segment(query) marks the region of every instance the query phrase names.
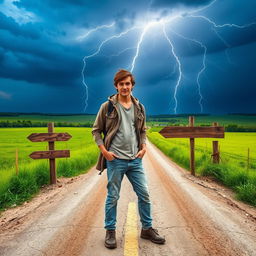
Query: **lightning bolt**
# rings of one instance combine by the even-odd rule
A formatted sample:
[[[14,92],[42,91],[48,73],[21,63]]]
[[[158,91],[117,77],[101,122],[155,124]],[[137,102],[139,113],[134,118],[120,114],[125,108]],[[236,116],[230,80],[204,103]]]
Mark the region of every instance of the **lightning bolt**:
[[[144,28],[142,32],[137,45],[136,50],[135,56],[134,56],[131,64],[131,68],[130,71],[133,72],[135,65],[136,59],[138,58],[140,50],[141,44],[143,40],[146,33],[147,33],[148,29],[154,25],[158,24],[160,22],[149,22]]]
[[[119,56],[123,53],[131,49],[135,48],[136,50],[131,62],[129,66],[131,72],[133,72],[142,47],[145,36],[153,26],[157,25],[161,25],[161,30],[162,28],[164,38],[165,38],[170,46],[171,52],[177,64],[178,79],[175,84],[173,97],[175,102],[174,113],[177,114],[177,107],[178,103],[177,98],[177,91],[181,83],[182,77],[183,75],[181,67],[181,61],[176,53],[175,46],[170,37],[166,31],[166,24],[172,21],[177,18],[181,18],[185,19],[188,18],[201,19],[206,21],[212,25],[212,30],[221,41],[222,41],[226,48],[225,52],[229,62],[227,51],[231,46],[226,41],[219,33],[216,29],[223,28],[232,28],[243,29],[255,25],[256,23],[254,22],[248,24],[242,25],[231,23],[218,24],[209,18],[203,15],[197,15],[197,13],[206,9],[212,6],[218,0],[213,0],[207,5],[192,11],[185,13],[181,13],[180,15],[172,16],[156,21],[152,21],[148,22],[143,26],[135,26],[126,30],[126,31],[120,33],[109,37],[101,42],[99,46],[95,52],[83,58],[82,79],[83,84],[85,88],[86,93],[85,106],[84,111],[87,107],[88,103],[88,87],[85,82],[85,76],[84,74],[86,66],[86,61],[100,53],[101,50],[104,45],[112,40],[117,39],[125,35],[131,31],[135,29],[142,29],[142,30],[138,39],[136,47],[129,47],[110,57]],[[188,40],[197,44],[203,49],[203,56],[201,68],[197,74],[197,78],[196,80],[198,89],[199,97],[199,102],[201,114],[203,111],[203,107],[202,103],[203,97],[201,93],[201,85],[200,81],[202,75],[206,69],[206,62],[207,46],[195,38],[189,38],[176,32],[172,30],[172,33],[174,33],[185,40]],[[85,34],[77,38],[79,40],[85,39],[93,33],[105,28],[110,28],[116,25],[112,22],[111,24],[99,26],[89,31]],[[176,67],[173,71],[176,71]],[[152,5],[152,0],[150,2]]]
[[[180,85],[182,74],[181,67],[181,63],[176,53],[175,52],[174,47],[171,41],[166,32],[166,30],[165,23],[162,23],[162,25],[163,33],[166,39],[167,40],[171,47],[171,51],[178,65],[178,79],[175,86],[174,95],[175,104],[174,111],[175,115],[177,111],[177,97],[176,99],[177,90]]]
[[[212,24],[215,28],[232,27],[238,28],[241,29],[249,27],[253,25],[256,25],[256,22],[248,23],[249,24],[240,25],[232,23],[217,24],[209,18],[202,15],[188,15],[187,17],[199,18],[203,19]]]
[[[212,26],[213,24],[214,29],[212,29],[218,37],[224,44],[227,48],[230,48],[230,46],[220,35],[216,30],[215,28],[232,27],[238,28],[241,29],[249,27],[256,24],[255,22],[243,25],[238,25],[233,23],[231,24],[227,23],[223,24],[217,24],[209,18],[202,15],[192,15],[190,14],[185,17],[187,17],[198,18],[203,19],[210,23]],[[203,112],[203,108],[202,103],[203,97],[201,93],[200,76],[202,75],[206,68],[206,63],[205,65],[206,59],[207,47],[201,42],[195,39],[192,39],[184,36],[172,30],[172,32],[173,32],[184,39],[192,41],[200,45],[204,50],[202,67],[198,74],[197,75],[197,80],[198,90],[200,97],[199,103],[200,107],[201,113]],[[232,64],[227,53],[227,49],[226,48],[225,52],[229,62]],[[217,1],[213,1],[209,6],[213,4],[213,3]]]
[[[120,33],[112,36],[108,38],[101,42],[98,48],[95,52],[90,55],[84,57],[83,60],[83,67],[81,72],[82,78],[82,82],[85,88],[85,95],[86,93],[85,104],[84,111],[85,111],[88,105],[88,87],[85,81],[84,70],[85,72],[86,64],[86,60],[95,56],[99,53],[104,45],[108,42],[114,39],[120,38],[121,37],[127,34],[131,31],[137,29],[141,28],[137,26],[135,26],[131,28],[126,30],[126,31]]]
[[[180,15],[177,15],[175,16],[170,17],[167,19],[153,22],[149,22],[144,28],[139,38],[136,49],[136,52],[132,60],[130,72],[133,72],[135,67],[136,61],[139,55],[141,47],[141,45],[146,34],[150,27],[157,25],[162,25],[162,27],[164,35],[171,47],[171,51],[177,63],[178,67],[178,78],[177,82],[175,86],[174,96],[175,104],[174,111],[176,115],[177,109],[177,103],[178,105],[176,94],[177,94],[177,90],[180,84],[181,80],[182,73],[181,70],[181,64],[179,59],[176,53],[175,54],[174,46],[171,41],[166,32],[165,25],[167,23],[179,17],[181,17]]]
[[[193,42],[199,45],[200,45],[201,49],[202,47],[204,51],[203,55],[203,59],[202,66],[200,70],[197,75],[197,78],[198,92],[200,96],[199,102],[201,113],[203,112],[203,108],[202,103],[203,97],[201,93],[201,91],[200,76],[202,75],[206,68],[206,59],[207,47],[201,42],[193,38],[189,38],[185,36],[178,33],[171,29],[171,31],[180,37],[186,40],[192,41]]]
[[[129,47],[127,48],[126,48],[118,53],[116,54],[109,55],[108,57],[118,57],[125,52],[131,50],[136,49],[136,47]]]
[[[85,34],[81,36],[77,37],[77,40],[82,40],[86,38],[91,34],[94,32],[96,32],[101,29],[106,28],[110,28],[114,26],[115,24],[115,22],[112,23],[108,25],[104,25],[98,26],[97,27],[90,30]]]
[[[197,8],[196,10],[189,12],[190,14],[199,12],[209,8],[211,6],[218,1],[216,0],[211,1],[208,5],[206,5],[200,8]]]
[[[136,47],[128,47],[123,50],[115,54],[109,55],[103,55],[108,58],[109,58],[109,61],[111,61],[111,58],[116,57],[118,57],[124,53],[128,51],[136,49]],[[129,70],[130,66],[129,65],[125,68],[128,70]]]
[[[235,64],[230,61],[230,58],[227,52],[228,49],[231,48],[230,44],[218,33],[216,29],[219,28],[223,28],[227,27],[232,28],[232,27],[240,29],[242,29],[250,27],[254,25],[256,25],[256,23],[254,22],[242,25],[231,23],[218,24],[209,18],[205,16],[201,15],[191,15],[191,14],[186,17],[197,18],[202,19],[206,21],[214,27],[212,29],[217,36],[224,44],[227,48],[225,51],[225,53],[229,63],[231,64]]]

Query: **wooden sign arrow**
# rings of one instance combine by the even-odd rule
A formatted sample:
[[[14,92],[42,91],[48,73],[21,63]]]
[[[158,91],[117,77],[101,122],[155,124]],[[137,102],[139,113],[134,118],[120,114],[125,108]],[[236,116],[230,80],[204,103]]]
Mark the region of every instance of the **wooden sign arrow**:
[[[217,126],[211,127],[193,127],[173,126],[167,126],[162,129],[159,133],[166,138],[224,138],[224,127]]]
[[[59,158],[70,157],[70,150],[50,150],[48,151],[38,151],[32,152],[29,156],[33,159],[50,159]]]
[[[50,173],[50,183],[52,184],[56,184],[57,180],[55,158],[66,158],[70,157],[70,150],[55,150],[55,141],[66,141],[73,137],[72,136],[66,132],[64,133],[54,133],[54,124],[55,123],[52,122],[48,123],[48,133],[33,133],[31,134],[26,138],[33,142],[48,142],[48,147],[49,151],[37,151],[33,152],[28,156],[34,159],[49,159]]]
[[[64,133],[33,133],[31,134],[27,137],[30,141],[35,142],[41,142],[62,141],[66,141],[73,137],[72,136],[66,132]]]
[[[189,116],[189,125],[187,126],[168,126],[163,128],[159,133],[166,138],[189,138],[190,140],[190,164],[191,174],[195,176],[195,138],[224,138],[224,127],[218,126],[218,123],[216,122],[213,123],[213,126],[207,127],[195,127],[194,124],[194,116]],[[213,141],[213,148],[214,146],[213,155],[216,156],[216,160],[218,156],[219,158],[218,145],[218,141]],[[219,163],[219,160],[214,161]]]

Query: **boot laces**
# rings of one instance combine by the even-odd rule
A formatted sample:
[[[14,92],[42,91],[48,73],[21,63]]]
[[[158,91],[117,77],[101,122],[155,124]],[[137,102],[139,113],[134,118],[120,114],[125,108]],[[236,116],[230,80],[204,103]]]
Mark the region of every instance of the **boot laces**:
[[[158,235],[159,235],[158,230],[153,228],[151,229]]]
[[[108,231],[110,238],[114,238],[115,236],[115,230],[108,230]]]

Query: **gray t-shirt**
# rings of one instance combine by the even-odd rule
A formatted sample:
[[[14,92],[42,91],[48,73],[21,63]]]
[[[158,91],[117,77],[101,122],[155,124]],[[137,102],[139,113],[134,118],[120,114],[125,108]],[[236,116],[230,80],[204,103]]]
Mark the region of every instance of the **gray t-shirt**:
[[[138,152],[138,143],[135,130],[135,126],[134,121],[135,121],[134,114],[134,104],[132,103],[131,107],[128,109],[118,102],[117,107],[121,120],[120,126],[115,136],[112,141],[110,146],[109,151],[114,152],[119,158],[124,159],[134,159],[137,157],[135,157]]]

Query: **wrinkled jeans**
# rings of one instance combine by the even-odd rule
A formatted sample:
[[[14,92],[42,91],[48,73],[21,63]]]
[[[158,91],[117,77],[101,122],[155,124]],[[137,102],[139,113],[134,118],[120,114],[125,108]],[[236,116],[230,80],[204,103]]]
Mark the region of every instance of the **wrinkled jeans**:
[[[107,175],[108,181],[107,186],[108,192],[105,204],[105,229],[110,230],[116,229],[116,223],[117,203],[119,196],[122,181],[125,173],[131,183],[134,191],[135,191],[138,197],[138,206],[140,218],[141,223],[143,228],[147,228],[152,227],[151,206],[148,189],[147,180],[142,164],[142,159],[138,157],[138,158],[132,160],[120,159],[115,158],[114,160],[108,161],[107,159]]]

